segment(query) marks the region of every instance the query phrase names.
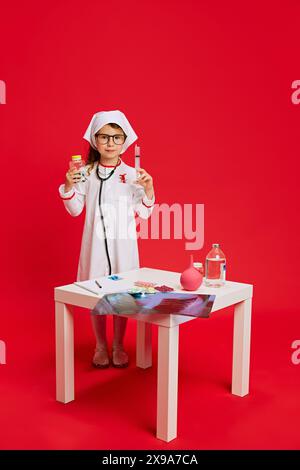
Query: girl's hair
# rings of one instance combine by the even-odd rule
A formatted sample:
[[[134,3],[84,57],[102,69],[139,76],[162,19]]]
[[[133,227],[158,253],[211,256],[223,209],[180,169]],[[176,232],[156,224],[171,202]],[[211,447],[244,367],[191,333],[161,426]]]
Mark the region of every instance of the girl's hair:
[[[88,152],[86,163],[87,167],[88,165],[89,167],[87,171],[88,175],[89,175],[94,166],[95,162],[98,162],[100,159],[100,155],[99,151],[95,149],[90,145]],[[120,129],[124,134],[126,139],[127,136],[123,130],[118,124],[114,123],[109,123],[110,126],[115,129]]]

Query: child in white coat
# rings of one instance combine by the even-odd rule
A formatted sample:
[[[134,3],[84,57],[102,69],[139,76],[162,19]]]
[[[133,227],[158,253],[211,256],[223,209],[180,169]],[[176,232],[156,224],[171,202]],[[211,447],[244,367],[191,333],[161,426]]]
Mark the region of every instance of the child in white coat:
[[[151,215],[155,200],[152,176],[143,169],[139,169],[139,178],[135,169],[125,164],[120,156],[138,138],[126,117],[121,111],[101,111],[94,115],[84,136],[90,145],[86,168],[86,181],[80,183],[80,175],[76,169],[69,169],[66,174],[65,184],[60,185],[59,192],[67,211],[73,216],[79,215],[86,206],[86,212],[77,277],[77,281],[92,279],[138,268],[139,260],[135,219],[135,213],[146,219]],[[91,315],[96,341],[96,347],[92,362],[95,367],[102,368],[108,367],[110,363],[106,334],[106,316]],[[128,365],[128,354],[124,351],[123,341],[127,322],[127,318],[114,315],[114,335],[112,349],[112,366],[121,368]]]

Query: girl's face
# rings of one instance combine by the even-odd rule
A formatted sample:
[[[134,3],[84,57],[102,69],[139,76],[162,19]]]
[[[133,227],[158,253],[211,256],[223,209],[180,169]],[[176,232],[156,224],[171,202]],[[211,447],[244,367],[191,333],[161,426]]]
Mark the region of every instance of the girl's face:
[[[110,159],[114,159],[119,156],[122,150],[125,139],[125,135],[122,129],[118,129],[114,128],[107,124],[98,131],[95,136],[97,149],[102,157]],[[116,136],[113,138],[110,136]]]

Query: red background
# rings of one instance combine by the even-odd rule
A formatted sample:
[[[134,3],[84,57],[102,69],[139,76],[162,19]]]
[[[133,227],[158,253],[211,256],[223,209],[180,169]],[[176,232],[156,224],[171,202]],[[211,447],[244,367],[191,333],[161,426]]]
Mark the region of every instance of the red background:
[[[2,160],[2,258],[0,338],[7,345],[7,365],[0,365],[1,448],[299,448],[299,400],[300,368],[291,363],[291,343],[300,336],[298,284],[299,274],[299,106],[291,102],[291,83],[300,77],[298,50],[300,5],[295,2],[225,2],[163,0],[114,2],[65,0],[44,3],[30,1],[1,3],[1,58],[0,79],[7,83],[7,105],[0,105],[0,149]],[[180,355],[178,439],[167,445],[155,439],[156,355],[152,371],[139,371],[134,368],[134,324],[130,322],[126,342],[133,362],[127,371],[94,371],[89,366],[94,342],[88,315],[79,308],[76,320],[76,401],[64,407],[55,402],[53,287],[74,282],[76,274],[84,217],[72,218],[65,210],[58,194],[71,154],[86,153],[87,146],[82,138],[91,117],[98,110],[120,109],[125,113],[139,137],[142,154],[142,166],[153,176],[157,203],[205,203],[205,245],[195,256],[203,261],[212,242],[220,242],[228,260],[228,279],[254,284],[251,380],[251,394],[242,400],[230,395],[232,327],[232,309],[227,309],[208,321],[192,322],[181,329]],[[184,240],[143,240],[140,244],[141,266],[182,271],[189,262]],[[125,162],[133,166],[133,146],[124,155]]]

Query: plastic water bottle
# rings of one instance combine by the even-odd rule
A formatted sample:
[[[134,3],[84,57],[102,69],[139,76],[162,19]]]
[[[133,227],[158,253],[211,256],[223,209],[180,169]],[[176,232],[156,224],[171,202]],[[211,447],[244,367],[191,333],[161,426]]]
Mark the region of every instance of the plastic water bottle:
[[[226,272],[226,259],[224,254],[220,248],[219,244],[212,244],[212,248],[207,255],[205,263],[205,285],[211,287],[220,287],[225,284]]]
[[[81,155],[73,155],[69,164],[70,168],[76,168],[81,174],[81,178],[80,182],[82,182],[86,181],[86,176],[85,165],[82,159]]]

